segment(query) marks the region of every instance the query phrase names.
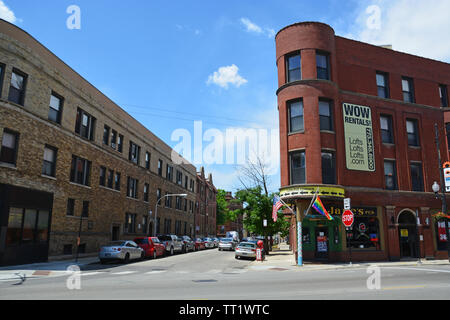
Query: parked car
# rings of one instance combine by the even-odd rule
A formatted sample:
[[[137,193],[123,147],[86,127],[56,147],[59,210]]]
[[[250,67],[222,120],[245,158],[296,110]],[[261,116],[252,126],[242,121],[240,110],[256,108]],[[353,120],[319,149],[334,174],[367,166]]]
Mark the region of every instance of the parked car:
[[[194,241],[194,245],[195,251],[203,250],[206,249],[204,242],[201,238],[196,238]]]
[[[219,238],[215,237],[213,238],[212,239],[214,243],[214,247],[218,247],[219,245],[219,240],[220,242]]]
[[[115,260],[120,260],[127,264],[130,260],[137,259],[142,259],[145,257],[145,253],[143,249],[138,246],[134,241],[122,240],[117,241],[112,241],[107,245],[100,247],[99,258],[101,263],[103,264],[108,261]]]
[[[235,252],[235,257],[236,259],[245,258],[249,258],[256,259],[256,250],[257,246],[256,243],[250,242],[242,242],[236,247]],[[264,252],[262,252],[263,257],[264,256]]]
[[[237,243],[238,242],[235,242],[233,238],[220,238],[218,247],[219,251],[225,250],[229,250],[231,251],[235,250]]]
[[[149,257],[155,259],[160,256],[163,256],[165,253],[165,246],[161,243],[157,237],[139,237],[134,239],[134,242],[139,245],[138,246],[144,250],[145,256],[145,257]]]
[[[207,237],[202,239],[204,240],[203,241],[205,245],[205,248],[214,248],[214,243],[212,239]]]
[[[179,237],[183,243],[183,252],[185,252],[185,253],[190,251],[194,251],[195,249],[194,241],[188,236],[182,236],[180,237]]]
[[[176,235],[159,235],[158,238],[160,242],[164,244],[166,250],[165,253],[168,254],[172,255],[176,252],[180,252],[181,253],[183,249],[183,246],[182,241],[180,241]]]

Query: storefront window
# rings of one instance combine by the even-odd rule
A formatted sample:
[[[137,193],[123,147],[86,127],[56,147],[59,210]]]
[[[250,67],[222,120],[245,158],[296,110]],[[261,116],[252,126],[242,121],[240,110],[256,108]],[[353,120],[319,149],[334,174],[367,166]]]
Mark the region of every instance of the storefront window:
[[[437,250],[442,251],[447,251],[447,233],[445,224],[445,220],[440,220],[442,221],[436,221],[435,225],[436,231]],[[446,222],[448,223],[448,227],[450,227],[450,222]]]
[[[48,240],[48,236],[49,218],[49,212],[47,211],[41,210],[43,211],[39,211],[38,221],[37,230],[37,241],[44,242]]]
[[[23,211],[23,209],[19,208],[10,208],[8,223],[7,236],[6,244],[9,245],[15,245],[20,243],[22,227]]]
[[[380,240],[379,223],[378,219],[374,217],[355,217],[355,219],[352,230],[351,230],[348,238],[347,239],[347,248],[351,246],[356,249],[381,250]]]
[[[22,243],[29,243],[33,242],[34,238],[34,234],[36,225],[37,212],[36,210],[26,209],[25,212],[24,224],[23,228],[22,239]]]
[[[7,236],[6,245],[15,245],[30,244],[40,242],[46,242],[48,238],[49,218],[50,214],[48,210],[25,209],[21,208],[10,208],[8,222]]]
[[[310,233],[310,229],[306,227],[307,228],[302,228],[302,239],[303,244],[310,244],[311,242]]]

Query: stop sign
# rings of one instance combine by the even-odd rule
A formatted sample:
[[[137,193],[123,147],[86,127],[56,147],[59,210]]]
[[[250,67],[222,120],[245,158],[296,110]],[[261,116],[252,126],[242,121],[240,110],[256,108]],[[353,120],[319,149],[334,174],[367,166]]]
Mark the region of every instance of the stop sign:
[[[343,213],[342,217],[342,221],[344,225],[344,226],[348,228],[352,226],[354,221],[354,216],[352,211],[351,210],[347,210]]]

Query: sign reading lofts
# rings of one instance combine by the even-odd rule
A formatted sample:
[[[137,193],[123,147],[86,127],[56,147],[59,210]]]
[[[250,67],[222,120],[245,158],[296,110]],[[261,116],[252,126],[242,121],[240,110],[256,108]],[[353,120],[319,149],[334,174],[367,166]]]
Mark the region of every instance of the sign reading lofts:
[[[343,103],[344,129],[346,153],[346,165],[349,170],[366,171],[375,172],[374,144],[373,137],[371,111],[370,107],[351,104],[347,103]]]

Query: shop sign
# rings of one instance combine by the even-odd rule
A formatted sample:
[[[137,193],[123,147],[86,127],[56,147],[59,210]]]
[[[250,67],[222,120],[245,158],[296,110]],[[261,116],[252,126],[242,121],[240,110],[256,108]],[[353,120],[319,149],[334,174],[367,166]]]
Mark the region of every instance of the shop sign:
[[[355,207],[349,210],[354,214],[355,217],[376,217],[377,215],[377,208],[375,207]],[[330,214],[330,215],[334,215],[341,216],[345,211],[342,207],[334,205],[328,205],[324,203],[325,206]]]
[[[345,190],[343,188],[335,187],[300,186],[296,187],[292,187],[284,188],[280,190],[280,198],[287,197],[299,197],[310,198],[316,194],[321,197],[331,197],[344,198],[345,194]]]
[[[439,221],[437,222],[438,226],[438,230],[439,240],[441,242],[445,242],[447,241],[447,237],[445,225],[445,221]]]
[[[375,163],[374,146],[372,124],[371,107],[356,105],[348,103],[343,103],[344,131],[345,137],[346,159],[346,167],[350,170],[374,172],[375,170]]]
[[[323,236],[319,236],[318,238],[317,236],[317,251],[320,252],[326,252],[328,251],[327,244],[327,237]]]

